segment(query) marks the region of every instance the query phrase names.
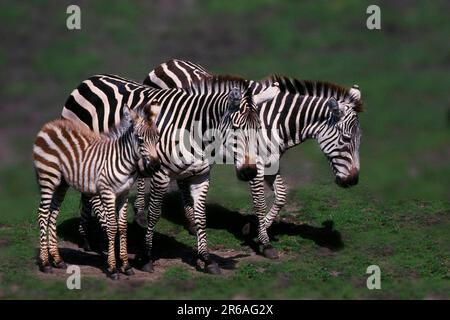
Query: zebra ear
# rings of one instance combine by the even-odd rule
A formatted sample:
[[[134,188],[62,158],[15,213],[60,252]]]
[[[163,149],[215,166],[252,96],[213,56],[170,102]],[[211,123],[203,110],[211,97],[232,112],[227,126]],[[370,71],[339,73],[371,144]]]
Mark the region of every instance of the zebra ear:
[[[340,118],[343,116],[343,111],[341,110],[337,101],[334,97],[332,97],[328,100],[327,105],[331,112],[333,116],[339,119]]]
[[[132,125],[134,120],[137,115],[136,115],[135,111],[131,110],[127,105],[128,104],[124,104],[122,110],[121,128],[128,128]]]
[[[274,82],[273,84],[259,93],[255,95],[254,94],[253,100],[256,106],[257,105],[262,104],[262,103],[267,102],[275,98],[275,97],[280,91],[279,84],[278,82]]]
[[[236,88],[232,88],[228,96],[229,108],[231,110],[237,110],[239,107],[242,96],[241,90],[239,88],[235,87]]]
[[[127,104],[124,104],[122,110],[122,118],[125,123],[130,123],[133,119],[133,115],[134,111],[133,111],[129,108]]]
[[[358,85],[356,84],[355,83],[349,91],[350,94],[354,99],[359,100],[361,99],[361,92]]]
[[[145,119],[151,123],[155,123],[158,116],[161,110],[161,106],[158,100],[154,99],[144,107],[144,109]]]

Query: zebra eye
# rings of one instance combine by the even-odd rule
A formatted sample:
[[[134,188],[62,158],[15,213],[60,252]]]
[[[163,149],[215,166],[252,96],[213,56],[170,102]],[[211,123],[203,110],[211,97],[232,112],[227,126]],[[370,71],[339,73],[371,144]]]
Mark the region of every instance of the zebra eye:
[[[342,137],[344,142],[350,142],[351,138],[351,135],[347,134],[343,134]]]

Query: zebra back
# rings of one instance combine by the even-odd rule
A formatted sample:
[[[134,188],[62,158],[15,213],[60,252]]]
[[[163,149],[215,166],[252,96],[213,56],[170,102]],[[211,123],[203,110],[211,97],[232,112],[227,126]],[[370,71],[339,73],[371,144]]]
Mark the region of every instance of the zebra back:
[[[155,88],[165,89],[172,88],[188,88],[195,82],[214,77],[205,68],[198,64],[193,62],[176,59],[172,59],[160,65],[149,73],[142,83]]]

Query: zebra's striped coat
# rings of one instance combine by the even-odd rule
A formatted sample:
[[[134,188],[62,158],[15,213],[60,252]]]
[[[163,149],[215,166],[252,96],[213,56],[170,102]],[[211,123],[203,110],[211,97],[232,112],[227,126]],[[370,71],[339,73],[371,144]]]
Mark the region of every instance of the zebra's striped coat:
[[[254,95],[276,82],[280,84],[280,92],[274,99],[269,102],[262,104],[258,111],[262,127],[260,131],[262,144],[271,151],[269,156],[259,158],[260,162],[257,175],[250,183],[255,210],[259,218],[258,239],[264,246],[263,251],[264,255],[270,258],[276,258],[278,254],[269,246],[269,239],[266,231],[286,202],[286,188],[278,169],[280,158],[286,150],[297,145],[310,138],[317,139],[320,147],[328,159],[336,178],[336,183],[344,187],[355,185],[358,181],[359,167],[359,148],[361,132],[359,125],[358,114],[362,109],[361,93],[357,86],[349,89],[330,83],[318,81],[302,81],[279,76],[272,76],[259,82],[252,82],[252,91]],[[207,78],[214,77],[203,66],[187,61],[173,59],[157,67],[148,74],[144,81],[145,84],[159,88],[169,88],[179,86],[191,86],[201,78]],[[275,194],[275,199],[271,208],[266,215],[267,209],[264,190],[265,181]],[[143,198],[143,189],[140,189],[137,201]],[[269,172],[268,168],[276,168]],[[182,194],[189,193],[185,189]]]
[[[40,269],[46,272],[51,270],[48,253],[52,256],[55,267],[61,268],[65,266],[57,248],[56,221],[63,200],[68,187],[72,187],[84,194],[98,197],[101,201],[102,218],[106,224],[106,229],[109,241],[108,252],[108,271],[112,277],[117,278],[117,274],[114,249],[114,244],[117,227],[115,211],[116,205],[120,208],[119,213],[120,255],[124,270],[128,273],[133,272],[128,262],[126,243],[126,224],[127,193],[139,174],[144,175],[149,174],[158,169],[159,161],[156,157],[156,143],[158,139],[158,132],[154,124],[155,115],[152,110],[152,105],[148,104],[143,109],[144,113],[142,117],[135,112],[124,107],[124,116],[118,129],[106,135],[99,136],[77,123],[63,119],[47,123],[39,132],[33,147],[33,160],[41,195],[41,199],[38,211],[38,218],[40,230]]]
[[[276,83],[254,97],[249,89],[249,82],[240,78],[226,76],[212,77],[200,81],[186,89],[154,89],[120,77],[108,75],[99,75],[88,79],[72,92],[63,110],[62,117],[82,122],[88,127],[96,132],[107,129],[113,122],[120,120],[120,102],[125,101],[133,108],[133,102],[140,103],[156,98],[162,106],[157,122],[161,138],[156,149],[161,160],[161,168],[150,180],[150,199],[146,240],[148,262],[144,266],[144,270],[152,271],[151,252],[154,227],[160,216],[162,198],[168,187],[171,178],[176,179],[178,183],[188,189],[191,196],[186,201],[191,220],[195,223],[197,232],[198,252],[201,259],[205,261],[206,270],[215,273],[219,271],[217,264],[209,258],[205,231],[206,221],[204,214],[206,196],[209,186],[209,170],[213,163],[204,154],[206,148],[214,141],[206,139],[194,146],[192,139],[185,140],[186,135],[202,135],[211,130],[220,130],[221,136],[226,136],[225,131],[237,126],[240,132],[259,131],[260,125],[256,110],[255,101],[260,104],[272,98],[278,91]],[[232,152],[239,155],[234,161],[240,177],[247,180],[252,179],[257,169],[251,164],[257,156],[248,152],[238,152],[239,140],[243,150],[251,150],[245,144],[251,143],[247,138],[238,139],[238,148]],[[179,151],[186,161],[179,161]],[[238,92],[238,99],[230,98]]]

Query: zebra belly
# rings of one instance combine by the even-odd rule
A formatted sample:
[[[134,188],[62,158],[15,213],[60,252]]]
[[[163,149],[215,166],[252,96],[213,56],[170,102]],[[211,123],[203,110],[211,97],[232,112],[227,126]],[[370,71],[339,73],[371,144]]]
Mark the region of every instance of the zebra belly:
[[[98,179],[94,179],[82,180],[83,179],[69,181],[65,178],[68,184],[76,190],[84,194],[89,195],[93,195],[98,193]]]
[[[204,175],[210,171],[210,164],[207,162],[203,162],[201,165],[198,163],[192,165],[188,165],[180,167],[169,166],[165,166],[164,170],[167,176],[168,176],[172,179],[185,179],[194,176]]]
[[[169,150],[160,149],[158,152],[159,158],[162,159],[161,165],[163,170],[166,175],[174,179],[182,179],[207,173],[210,169],[211,164],[202,155],[198,155],[194,156],[190,154],[183,157],[176,155],[172,155]]]
[[[114,190],[115,194],[119,195],[127,192],[131,189],[137,178],[137,175],[132,175],[134,176],[129,176],[123,183],[117,186],[116,187]]]
[[[63,172],[63,176],[65,180],[71,187],[80,192],[87,195],[93,195],[98,193],[98,188],[99,174],[101,166],[99,165],[92,165],[88,167],[86,159],[83,158],[78,164],[75,168],[70,174],[65,170]]]

